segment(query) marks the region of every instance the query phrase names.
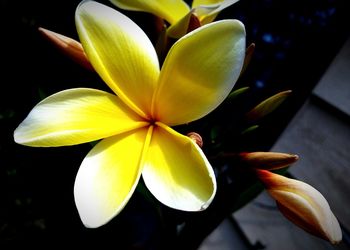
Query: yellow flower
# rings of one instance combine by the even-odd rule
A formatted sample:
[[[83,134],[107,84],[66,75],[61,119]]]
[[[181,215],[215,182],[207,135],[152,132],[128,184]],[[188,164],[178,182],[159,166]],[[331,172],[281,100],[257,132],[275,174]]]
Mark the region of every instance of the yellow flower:
[[[193,0],[191,8],[182,0],[131,0],[110,0],[111,3],[122,9],[137,11],[141,11],[151,13],[167,21],[171,26],[168,35],[178,38],[186,34],[190,20],[190,16],[193,14],[197,17],[201,25],[207,24],[213,21],[219,13],[219,12],[237,2],[239,0]]]
[[[220,21],[195,30],[177,41],[170,50],[160,71],[156,53],[150,41],[143,31],[127,17],[113,9],[93,1],[83,1],[76,10],[76,23],[79,36],[86,54],[95,70],[116,95],[94,89],[82,88],[66,90],[50,96],[37,104],[15,131],[14,136],[16,142],[25,145],[43,147],[72,145],[102,139],[88,154],[83,161],[77,174],[74,187],[75,202],[82,221],[88,227],[97,227],[106,223],[121,211],[130,198],[141,176],[150,192],[161,202],[170,207],[186,211],[197,211],[205,209],[211,203],[216,191],[216,182],[213,170],[201,149],[192,139],[173,130],[170,126],[188,123],[204,116],[216,108],[225,98],[233,87],[242,68],[245,51],[245,29],[241,22],[234,20]]]
[[[265,170],[257,170],[258,177],[259,177],[266,187],[269,194],[275,199],[279,209],[285,217],[306,231],[314,235],[329,241],[334,244],[340,242],[342,238],[342,234],[340,226],[336,218],[330,208],[328,203],[321,193],[311,186],[303,182],[285,177]]]

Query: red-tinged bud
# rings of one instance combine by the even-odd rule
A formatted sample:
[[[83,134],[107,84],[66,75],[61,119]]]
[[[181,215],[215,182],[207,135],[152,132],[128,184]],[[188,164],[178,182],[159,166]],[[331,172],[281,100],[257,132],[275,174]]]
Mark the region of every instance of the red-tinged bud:
[[[198,133],[194,132],[190,132],[186,135],[190,138],[201,148],[203,147],[203,142],[202,138]]]
[[[289,166],[289,165],[294,163],[299,159],[298,155],[292,154],[283,153],[275,152],[244,152],[239,154],[241,160],[248,165],[254,168],[270,170],[273,170],[283,168]]]
[[[42,33],[41,34],[51,42],[59,49],[73,60],[85,68],[94,71],[94,70],[87,57],[85,53],[81,44],[77,41],[73,39],[60,34],[40,27],[38,30]]]
[[[244,73],[248,66],[251,61],[255,48],[255,43],[252,43],[247,47],[244,61],[243,66],[241,72],[241,76]]]
[[[329,241],[333,244],[339,243],[342,238],[342,232],[339,224],[336,218],[332,212],[327,201],[320,192],[311,186],[301,181],[289,178],[264,170],[257,170],[257,175],[264,184],[269,194],[275,199],[279,209],[285,217],[295,224],[311,234]]]
[[[187,30],[187,34],[188,33],[200,27],[201,25],[200,21],[196,15],[195,14],[191,14]]]

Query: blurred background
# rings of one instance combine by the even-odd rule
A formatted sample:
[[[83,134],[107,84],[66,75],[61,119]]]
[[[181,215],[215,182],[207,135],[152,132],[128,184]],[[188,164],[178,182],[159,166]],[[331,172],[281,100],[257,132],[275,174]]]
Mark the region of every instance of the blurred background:
[[[146,201],[141,192],[136,192],[124,211],[107,225],[98,229],[87,229],[82,225],[74,203],[73,186],[76,173],[83,159],[91,148],[90,144],[56,148],[34,148],[18,145],[13,142],[13,131],[33,107],[44,97],[67,88],[86,87],[108,90],[95,73],[85,70],[65,56],[38,33],[37,28],[42,27],[78,39],[74,22],[74,11],[80,1],[71,0],[54,2],[48,1],[1,0],[1,43],[2,75],[0,95],[0,247],[12,246],[19,243],[35,246],[46,246],[50,244],[75,244],[83,246],[98,242],[106,246],[110,244],[116,249],[156,249],[167,240],[153,204]],[[286,101],[270,116],[261,121],[259,129],[252,134],[247,141],[242,142],[242,149],[252,151],[276,151],[300,154],[301,158],[311,154],[315,162],[305,161],[301,163],[309,167],[323,156],[328,159],[327,165],[334,165],[339,158],[348,159],[349,142],[343,139],[349,137],[349,102],[337,105],[338,96],[327,96],[333,89],[338,89],[339,95],[349,97],[350,64],[330,68],[340,60],[349,62],[350,55],[349,50],[343,50],[343,60],[337,57],[344,47],[349,36],[349,4],[347,0],[240,0],[239,2],[221,12],[217,19],[232,18],[241,20],[245,24],[247,32],[247,44],[256,43],[256,48],[252,60],[236,87],[249,86],[250,90],[246,97],[247,102],[256,103],[284,90],[293,91]],[[235,234],[247,249],[283,249],[267,244],[279,237],[273,234],[267,241],[261,233],[252,234],[257,228],[246,229],[247,218],[253,220],[250,214],[256,214],[254,207],[249,212],[229,217],[229,235],[224,234],[226,239]],[[313,148],[314,151],[300,149],[296,144],[321,143],[317,134],[313,134],[314,130],[325,131],[324,137],[331,137],[338,133],[343,134],[329,146],[340,154],[333,154],[330,161],[328,149]],[[332,195],[338,195],[338,206],[347,211],[349,185],[336,187],[323,187],[325,191],[332,189],[337,191],[327,193],[327,199],[333,201]],[[124,12],[152,36],[153,19],[146,13]],[[315,113],[327,110],[343,124],[329,128],[327,121]],[[349,173],[349,163],[344,163],[344,170],[326,172],[328,176],[340,173],[332,180],[334,184],[346,183],[347,174],[341,180],[337,179],[343,173]],[[314,179],[305,173],[295,172],[295,176],[306,179],[316,186],[328,183],[324,178]],[[325,74],[331,70],[332,77],[343,73],[345,82],[340,88],[331,76]],[[200,247],[204,249],[219,249],[214,237]],[[350,228],[348,213],[339,214],[345,230]],[[318,105],[317,110],[304,107],[310,102]],[[302,132],[297,127],[301,119],[304,125]],[[166,214],[178,216],[174,211],[166,210]],[[327,249],[333,249],[328,245],[321,245]],[[108,1],[98,1],[111,6]],[[228,245],[228,249],[240,249]],[[289,249],[312,249],[299,247]],[[342,72],[337,71],[337,67],[342,67]],[[302,119],[310,116],[311,120]],[[317,88],[320,81],[322,86]]]

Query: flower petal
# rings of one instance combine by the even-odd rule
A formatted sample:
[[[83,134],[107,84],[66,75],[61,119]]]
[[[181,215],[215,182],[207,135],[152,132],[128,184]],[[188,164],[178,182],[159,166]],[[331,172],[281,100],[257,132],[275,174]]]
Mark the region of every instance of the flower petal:
[[[221,3],[225,1],[223,0],[193,0],[192,4],[192,8],[202,5],[216,5]]]
[[[160,74],[160,80],[152,104],[152,108],[153,116],[164,123],[170,125],[176,125],[186,123],[203,117],[214,109],[226,98],[239,76],[242,68],[245,54],[245,30],[243,24],[237,20],[223,20],[203,26],[187,34],[176,42],[169,52],[166,58]]]
[[[147,134],[147,127],[139,130],[126,133],[105,139],[98,144],[91,150],[82,163],[76,177],[74,191],[75,202],[81,219],[86,227],[94,228],[101,226],[109,221],[121,211],[127,203],[134,191],[138,182],[141,172],[140,164],[142,160],[143,151],[149,141]]]
[[[92,89],[80,88],[62,91],[48,97],[35,106],[25,119],[14,132],[14,138],[17,143],[32,146],[44,147],[72,145],[92,141],[113,135],[145,126],[147,123],[130,109],[116,96],[103,91]]]
[[[83,1],[76,10],[76,23],[80,39],[87,55],[91,63],[102,78],[109,86],[129,107],[145,118],[150,108],[152,94],[159,75],[159,64],[156,52],[151,42],[143,31],[134,22],[124,15],[113,9],[93,1]]]
[[[189,13],[182,18],[175,24],[170,26],[167,30],[167,36],[172,37],[170,38],[178,39],[193,30],[196,29],[201,26],[200,22],[197,16],[193,14],[193,11],[190,11]]]
[[[207,24],[213,21],[219,13],[219,12],[235,3],[239,1],[240,0],[194,0],[192,6],[195,10],[195,12],[200,20],[202,25]]]
[[[182,0],[153,0],[149,1],[141,0],[109,0],[118,7],[122,9],[137,11],[142,11],[146,12],[151,13],[167,21],[171,24],[176,22],[189,12],[190,9],[186,3]]]
[[[216,179],[212,167],[199,147],[193,140],[176,132],[169,127],[160,123],[156,123],[157,126],[154,129],[150,146],[148,150],[142,175],[146,185],[151,192],[159,201],[168,206],[177,209],[187,211],[198,211],[203,210],[209,206],[215,195],[216,191]]]
[[[187,33],[190,21],[193,14],[191,10],[190,12],[189,12],[177,22],[173,25],[170,26],[167,30],[167,34],[169,37],[177,39],[181,37]]]
[[[276,201],[282,213],[291,221],[305,230],[317,236],[328,240],[332,243],[337,243],[341,241],[342,235],[340,226],[336,218],[332,212],[327,201],[320,192],[311,186],[303,182],[285,177],[265,170],[258,170],[257,172],[258,176],[266,187],[268,192]]]

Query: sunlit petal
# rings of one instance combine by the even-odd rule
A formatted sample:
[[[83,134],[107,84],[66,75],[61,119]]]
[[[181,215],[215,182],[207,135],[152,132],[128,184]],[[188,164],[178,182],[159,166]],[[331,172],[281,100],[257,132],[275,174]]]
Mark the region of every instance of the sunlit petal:
[[[196,7],[202,5],[216,5],[221,3],[225,1],[223,0],[193,0],[192,5],[192,7]]]
[[[243,64],[245,53],[245,30],[243,24],[237,20],[225,20],[209,24],[201,27],[191,32],[177,41],[171,49],[168,54],[160,74],[160,81],[152,103],[153,113],[154,117],[166,124],[171,125],[183,124],[203,117],[214,109],[226,98],[239,76]]]
[[[215,5],[201,5],[194,8],[192,10],[198,18],[202,24],[206,24],[210,22],[208,22],[204,23],[203,20],[207,17],[211,16],[211,18],[209,19],[214,20],[216,16],[217,15],[213,16],[212,13],[216,13],[215,11],[221,6],[218,4]]]
[[[139,114],[146,117],[150,107],[151,99],[159,74],[159,65],[157,55],[152,44],[144,32],[132,21],[126,16],[111,8],[93,1],[86,1],[80,4],[76,12],[76,23],[80,39],[90,61],[96,70],[102,78],[125,103]]]
[[[219,13],[219,12],[235,3],[239,1],[240,0],[194,0],[192,6],[195,10],[195,12],[197,15],[202,24],[202,25],[207,24],[213,21]]]
[[[164,204],[173,208],[188,211],[199,211],[204,209],[211,203],[216,191],[216,183],[214,173],[210,164],[201,150],[193,140],[176,132],[165,125],[158,124],[153,133],[151,143],[147,155],[144,168],[142,175],[146,185],[155,197]]]
[[[24,145],[45,147],[52,146],[61,146],[77,144],[92,141],[141,127],[147,124],[121,101],[117,96],[98,90],[81,88],[62,91],[46,98],[34,107],[27,117],[14,132],[14,138],[16,142]]]
[[[170,26],[167,30],[167,35],[172,38],[179,38],[186,34],[188,30],[189,22],[190,24],[191,16],[194,14],[191,12],[189,12],[177,22],[173,25]]]
[[[74,189],[74,195],[77,208],[82,221],[86,227],[98,227],[106,223],[119,213],[124,207],[130,198],[138,182],[141,173],[140,162],[142,159],[143,151],[147,142],[147,129],[146,128],[130,132],[105,139],[95,146],[86,157],[82,163],[76,177]]]
[[[138,11],[142,11],[151,13],[166,20],[171,24],[176,22],[189,12],[189,8],[187,4],[182,0],[130,0],[109,0],[118,7],[122,9]]]
[[[181,19],[175,24],[170,26],[167,30],[167,36],[171,37],[172,38],[178,39],[185,35],[186,34],[201,26],[201,24],[198,18],[193,12],[194,11],[191,11]]]

